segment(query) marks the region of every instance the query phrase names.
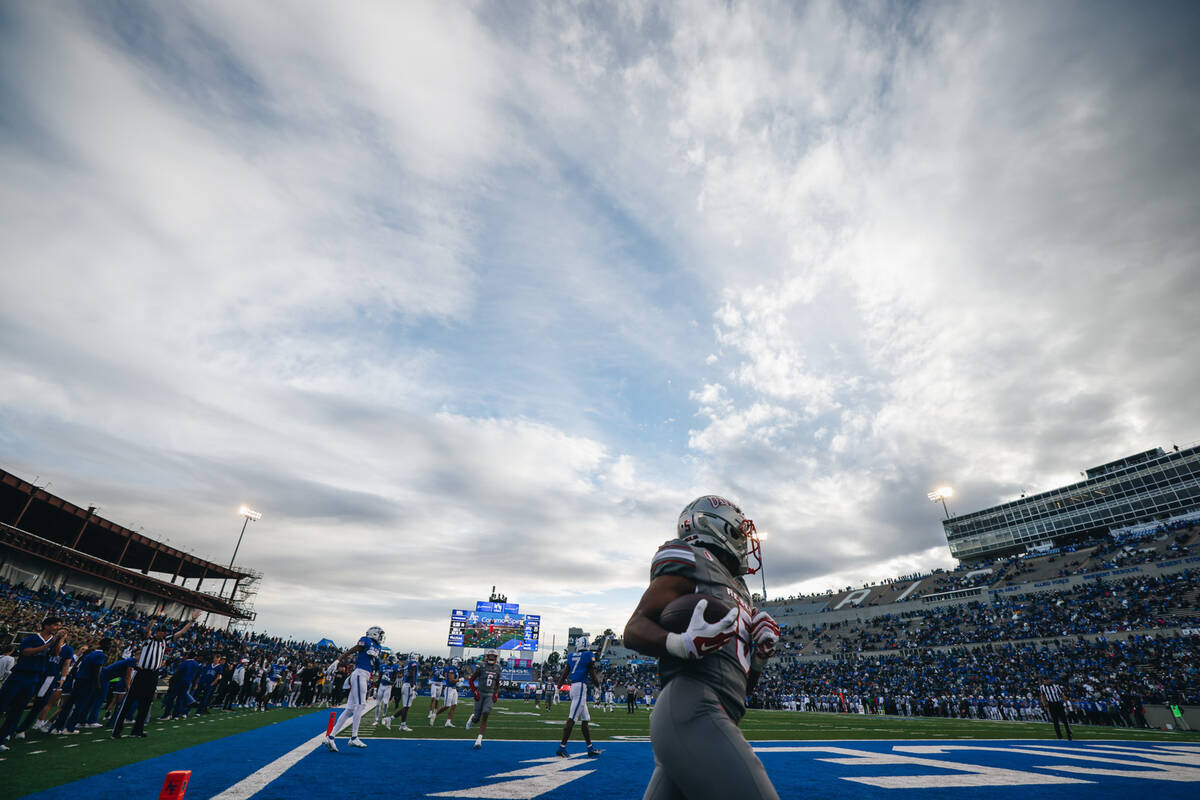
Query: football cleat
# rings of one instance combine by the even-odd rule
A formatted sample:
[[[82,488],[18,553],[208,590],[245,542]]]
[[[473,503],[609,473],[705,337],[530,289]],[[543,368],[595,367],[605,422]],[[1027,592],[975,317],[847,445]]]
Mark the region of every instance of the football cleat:
[[[431,710],[428,715],[429,724],[432,726],[435,724],[436,716],[436,712]]]
[[[398,730],[405,732],[411,732],[414,730],[405,724],[407,723],[402,723]]]
[[[560,745],[555,753],[559,757],[565,758],[569,756],[567,749],[564,745]]]
[[[480,749],[482,744],[482,735],[478,735],[472,749]]]
[[[589,745],[586,753],[588,757],[597,757],[601,755],[603,751]]]
[[[323,741],[324,744],[329,751],[334,752],[338,752],[334,737],[326,736]]]
[[[394,718],[390,716],[386,716],[382,718],[382,723],[386,728],[390,730],[393,719]]]
[[[444,727],[452,728],[456,727],[454,724],[451,720],[447,720],[444,725]]]
[[[357,737],[353,737],[349,740],[349,744],[351,747],[362,748],[366,748],[367,746],[362,740]]]
[[[474,722],[474,717],[473,712],[468,718],[465,724],[465,730],[469,730]]]

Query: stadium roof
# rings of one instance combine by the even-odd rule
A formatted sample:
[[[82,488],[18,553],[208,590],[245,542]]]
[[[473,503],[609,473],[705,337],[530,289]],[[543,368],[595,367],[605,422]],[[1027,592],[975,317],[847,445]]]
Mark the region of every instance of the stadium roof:
[[[94,508],[81,508],[0,468],[0,522],[34,535],[42,540],[62,546],[105,563],[147,575],[152,571],[178,578],[231,579],[238,580],[252,577],[253,573],[208,561],[175,548],[97,515]]]

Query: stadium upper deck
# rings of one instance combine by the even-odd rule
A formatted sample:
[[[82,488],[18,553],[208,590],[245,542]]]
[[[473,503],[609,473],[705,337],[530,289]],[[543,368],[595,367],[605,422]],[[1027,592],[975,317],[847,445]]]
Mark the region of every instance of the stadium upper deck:
[[[945,520],[943,526],[951,554],[958,559],[973,560],[1011,554],[1040,544],[1059,545],[1083,536],[1100,534],[1114,528],[1200,511],[1200,445],[1168,452],[1158,448],[1129,456],[1087,470],[1083,481]]]
[[[996,606],[1028,594],[1059,593],[1049,601],[1080,602],[1097,581],[1114,585],[1134,577],[1146,582],[1166,581],[1156,611],[1158,622],[1143,627],[1147,629],[1196,625],[1200,595],[1196,582],[1200,569],[1200,526],[1193,524],[1164,525],[1120,542],[1111,538],[1046,554],[1000,559],[986,565],[887,582],[818,596],[768,602],[765,606],[785,630],[793,655],[812,656],[893,650],[899,647],[921,647],[1028,638],[1052,631],[1054,635],[1073,635],[1083,630],[1078,626],[1041,627],[1029,634],[981,616],[949,620],[949,624],[967,626],[965,637],[935,640],[908,633],[921,622],[896,626],[883,620],[898,617],[921,617],[946,623],[936,610],[973,605]],[[1130,630],[1110,621],[1108,630]],[[1001,625],[999,635],[986,629],[987,625]],[[1121,620],[1120,609],[1114,607],[1111,620]]]

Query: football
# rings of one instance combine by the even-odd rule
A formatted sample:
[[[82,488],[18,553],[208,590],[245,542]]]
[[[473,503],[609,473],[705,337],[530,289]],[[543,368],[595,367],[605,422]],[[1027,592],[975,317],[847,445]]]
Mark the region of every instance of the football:
[[[705,622],[714,623],[720,621],[728,612],[732,606],[718,598],[706,594],[692,593],[677,598],[669,603],[663,610],[659,618],[659,624],[665,629],[671,632],[680,633],[686,631],[696,605],[701,600],[709,600],[704,612]]]

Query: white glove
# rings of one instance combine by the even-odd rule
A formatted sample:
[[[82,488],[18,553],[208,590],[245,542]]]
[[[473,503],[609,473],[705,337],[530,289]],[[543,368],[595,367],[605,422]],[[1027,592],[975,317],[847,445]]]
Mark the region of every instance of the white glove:
[[[330,664],[326,671],[329,672],[335,672],[340,664],[340,659],[336,660]]]
[[[701,599],[694,608],[687,630],[683,633],[668,633],[665,645],[667,650],[671,655],[681,659],[695,660],[721,649],[733,638],[738,616],[738,607],[732,608],[722,619],[715,623],[707,623],[703,615],[709,601]]]
[[[751,639],[755,647],[755,655],[764,660],[772,655],[780,636],[780,628],[774,619],[764,611],[754,610],[751,622]]]

